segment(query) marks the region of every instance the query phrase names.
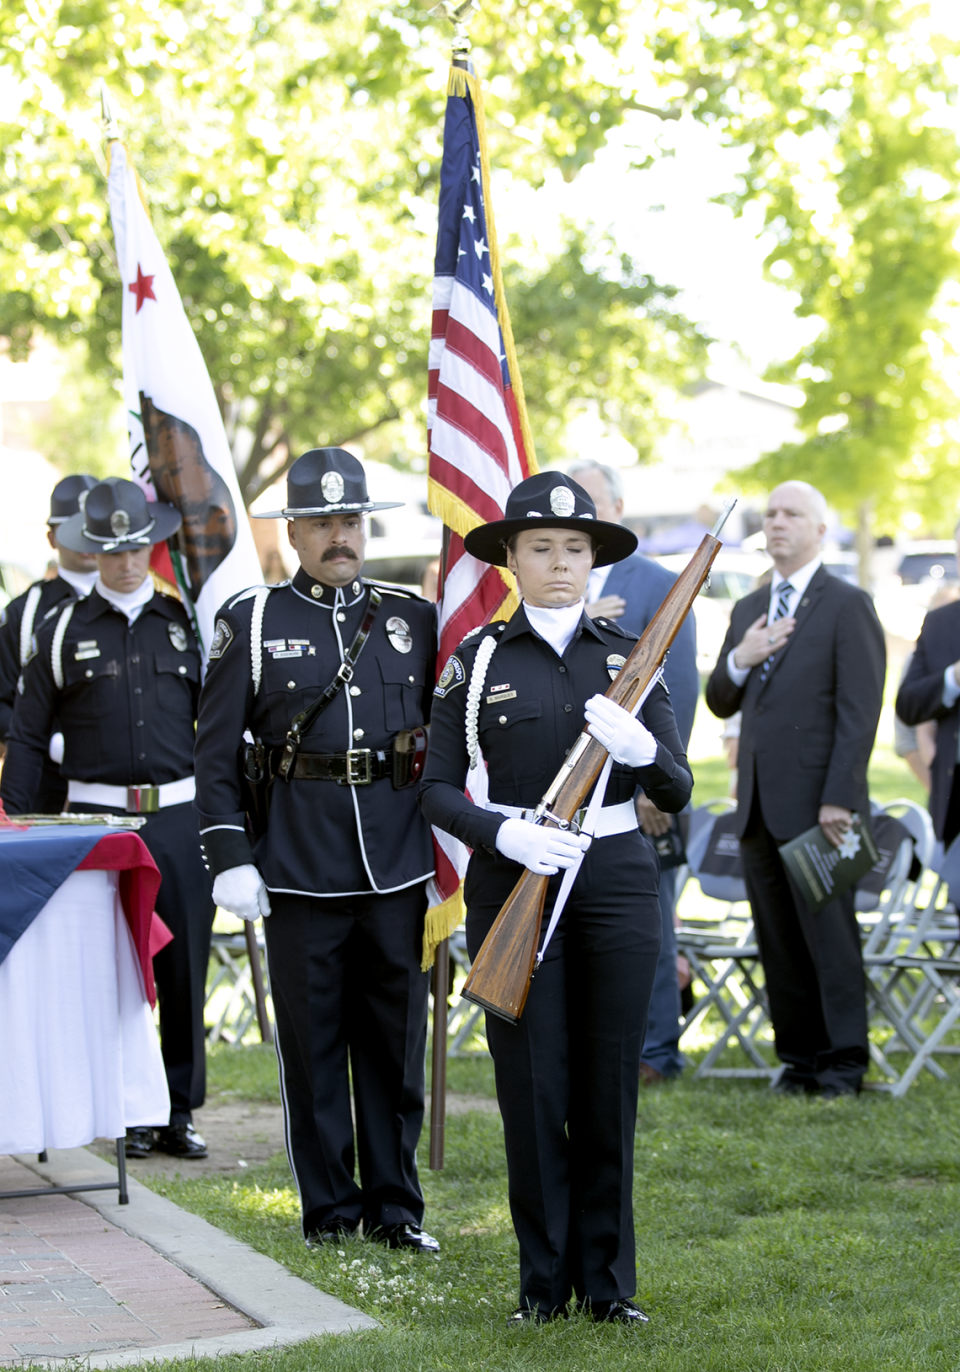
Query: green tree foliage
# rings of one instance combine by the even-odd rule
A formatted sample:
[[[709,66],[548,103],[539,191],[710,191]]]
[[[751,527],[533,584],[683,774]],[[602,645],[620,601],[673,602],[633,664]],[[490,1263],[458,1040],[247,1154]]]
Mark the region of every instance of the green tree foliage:
[[[154,219],[203,350],[241,465],[241,484],[249,500],[304,446],[385,436],[397,460],[420,459],[424,449],[424,395],[436,197],[450,27],[403,0],[378,5],[367,0],[271,0],[254,8],[238,0],[34,0],[0,10],[0,138],[0,331],[21,358],[37,325],[86,346],[91,368],[102,381],[116,378],[119,362],[120,285],[113,261],[98,114],[98,85],[103,79],[120,109],[125,139],[143,179]],[[510,0],[476,19],[477,65],[488,81],[493,164],[537,181],[553,165],[573,176],[635,100],[627,62],[618,58],[630,5],[584,0],[538,4]],[[584,390],[610,392],[603,402],[639,435],[647,426],[629,420],[631,385],[645,410],[660,387],[684,378],[702,355],[702,342],[653,284],[583,264],[569,245],[561,260],[536,273],[514,272],[511,291],[519,317],[550,314],[549,293],[562,290],[560,320],[539,324],[525,354],[532,369],[532,423],[559,452],[564,419]],[[602,308],[611,330],[591,328],[593,308]]]
[[[954,94],[948,61],[957,51],[926,25],[926,6],[890,0],[793,0],[788,3],[719,0],[700,11],[698,26],[678,10],[661,32],[657,59],[682,83],[699,118],[720,123],[728,139],[749,149],[749,161],[740,191],[727,199],[739,211],[749,201],[759,203],[777,243],[766,262],[770,276],[798,293],[798,313],[823,322],[816,339],[770,375],[803,387],[805,398],[798,420],[804,439],[765,457],[747,474],[763,489],[792,475],[816,483],[836,506],[858,519],[865,549],[873,516],[894,527],[903,508],[921,509],[933,525],[953,521],[953,505],[960,493],[960,447],[956,425],[957,396],[944,380],[945,318],[960,266],[956,245],[958,145],[943,115]]]

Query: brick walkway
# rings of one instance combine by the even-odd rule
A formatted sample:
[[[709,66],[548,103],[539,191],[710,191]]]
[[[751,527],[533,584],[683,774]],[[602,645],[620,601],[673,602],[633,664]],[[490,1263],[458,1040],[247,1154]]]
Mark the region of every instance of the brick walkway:
[[[0,1365],[48,1357],[78,1357],[105,1350],[143,1348],[219,1336],[256,1327],[251,1320],[230,1307],[143,1242],[107,1223],[94,1209],[69,1196],[0,1200]],[[8,1158],[0,1158],[0,1191],[40,1185],[37,1176]]]

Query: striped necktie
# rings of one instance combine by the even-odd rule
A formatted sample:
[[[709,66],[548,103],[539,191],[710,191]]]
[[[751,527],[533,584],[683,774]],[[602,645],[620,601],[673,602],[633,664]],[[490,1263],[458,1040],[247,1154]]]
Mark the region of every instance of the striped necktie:
[[[771,623],[786,616],[789,611],[789,599],[795,588],[787,581],[782,581],[777,590],[777,604]],[[776,654],[771,654],[763,663],[760,676],[760,683],[764,683],[769,675]]]

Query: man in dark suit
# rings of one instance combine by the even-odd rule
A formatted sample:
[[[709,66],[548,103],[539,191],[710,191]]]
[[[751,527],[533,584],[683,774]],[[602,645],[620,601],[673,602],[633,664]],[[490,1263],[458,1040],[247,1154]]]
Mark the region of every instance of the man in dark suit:
[[[659,890],[663,936],[651,999],[641,1063],[641,1081],[648,1085],[680,1075],[686,1062],[679,1048],[681,1006],[677,966],[677,947],[674,923],[676,868],[662,865]],[[587,614],[593,618],[614,620],[622,630],[641,636],[676,579],[674,574],[656,562],[636,552],[613,566],[594,569],[589,576]],[[665,665],[665,680],[685,751],[689,743],[699,692],[694,615],[690,613],[678,634]],[[617,470],[591,460],[574,463],[569,473],[594,498],[598,519],[621,524],[624,507],[622,487]],[[662,813],[642,792],[636,801],[642,831],[656,843],[663,843],[676,827],[676,817]]]
[[[913,657],[897,696],[896,713],[906,725],[915,726],[931,720],[937,722],[937,745],[931,768],[930,809],[936,835],[947,848],[960,831],[960,676],[960,602],[955,601],[930,611],[925,617]],[[960,558],[960,543],[958,539],[958,562]]]
[[[868,594],[827,573],[819,560],[827,507],[821,493],[803,482],[786,482],[770,495],[764,519],[767,548],[775,564],[772,583],[737,602],[717,666],[707,684],[706,703],[722,719],[742,710],[737,825],[744,876],[754,916],[779,1056],[784,1066],[774,1086],[783,1093],[852,1094],[858,1090],[868,1063],[867,1021],[861,952],[852,890],[812,915],[787,873],[777,848],[819,823],[828,841],[839,847],[855,813],[869,814],[867,769],[880,712],[885,671],[885,638]]]

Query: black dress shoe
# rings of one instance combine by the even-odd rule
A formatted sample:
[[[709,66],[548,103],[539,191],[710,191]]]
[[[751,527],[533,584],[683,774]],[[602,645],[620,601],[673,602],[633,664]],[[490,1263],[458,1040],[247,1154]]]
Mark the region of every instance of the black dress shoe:
[[[520,1306],[507,1317],[506,1322],[508,1329],[520,1328],[529,1325],[540,1325],[563,1317],[566,1313],[564,1309],[546,1310],[540,1307]]]
[[[336,1248],[341,1242],[354,1236],[357,1228],[356,1224],[334,1215],[305,1237],[306,1248],[315,1250],[327,1248]]]
[[[383,1244],[392,1249],[399,1249],[437,1255],[440,1251],[440,1244],[436,1239],[423,1231],[416,1225],[408,1223],[396,1225],[376,1227],[366,1233],[366,1237]]]
[[[620,1299],[609,1302],[593,1302],[590,1311],[595,1322],[607,1322],[620,1324],[638,1328],[649,1323],[649,1317],[633,1302],[627,1299]]]
[[[125,1139],[124,1150],[126,1158],[144,1158],[153,1152],[156,1146],[153,1128],[142,1126],[127,1128]]]
[[[208,1157],[206,1144],[190,1122],[183,1122],[169,1125],[157,1131],[156,1148],[173,1156],[196,1160]]]

